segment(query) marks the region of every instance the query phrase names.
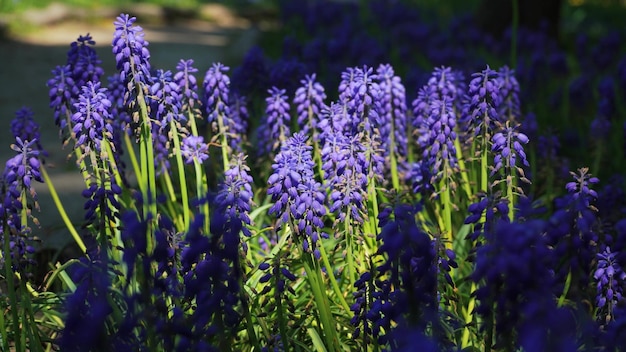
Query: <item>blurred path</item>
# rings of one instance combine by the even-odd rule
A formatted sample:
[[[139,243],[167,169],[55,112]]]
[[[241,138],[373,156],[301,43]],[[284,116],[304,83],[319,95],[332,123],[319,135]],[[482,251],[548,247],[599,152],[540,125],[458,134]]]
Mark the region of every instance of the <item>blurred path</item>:
[[[98,13],[86,13],[56,4],[46,9],[26,13],[26,19],[37,25],[39,29],[0,40],[0,164],[3,170],[7,160],[15,154],[9,147],[14,141],[10,131],[10,123],[16,111],[23,106],[31,107],[40,126],[42,144],[49,154],[46,162],[54,184],[68,213],[76,224],[82,224],[84,199],[81,195],[83,182],[75,167],[74,160],[67,161],[70,148],[62,149],[49,101],[46,83],[51,77],[51,71],[55,66],[64,64],[70,43],[80,35],[90,33],[96,42],[96,49],[104,67],[106,77],[115,72],[115,62],[111,50],[111,41],[114,30],[113,21],[120,12],[125,12],[137,17],[137,24],[144,28],[149,46],[152,67],[173,70],[180,59],[194,59],[194,66],[200,70],[196,77],[200,85],[206,71],[212,63],[219,61],[231,66],[237,65],[250,47],[254,44],[259,31],[245,19],[239,17],[227,8],[219,5],[205,5],[194,18],[211,18],[211,21],[187,18],[173,18],[158,7],[148,6],[120,10],[105,9]],[[33,212],[42,226],[38,229],[34,228],[34,233],[42,239],[44,248],[61,248],[71,240],[57,211],[46,185],[37,185],[41,213]]]

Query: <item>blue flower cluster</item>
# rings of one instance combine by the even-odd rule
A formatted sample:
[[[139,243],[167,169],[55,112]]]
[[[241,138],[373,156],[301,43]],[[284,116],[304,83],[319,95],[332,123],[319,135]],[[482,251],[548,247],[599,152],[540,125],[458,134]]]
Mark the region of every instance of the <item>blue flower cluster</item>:
[[[313,168],[314,164],[311,154],[311,147],[307,145],[307,138],[303,133],[299,132],[284,142],[272,165],[273,173],[268,180],[268,193],[275,203],[268,212],[277,216],[280,227],[288,224],[290,228],[301,242],[304,250],[313,253],[319,258],[319,250],[316,242],[322,237],[328,237],[323,231],[323,223],[322,216],[326,213],[325,204],[325,195],[319,182],[315,181]]]

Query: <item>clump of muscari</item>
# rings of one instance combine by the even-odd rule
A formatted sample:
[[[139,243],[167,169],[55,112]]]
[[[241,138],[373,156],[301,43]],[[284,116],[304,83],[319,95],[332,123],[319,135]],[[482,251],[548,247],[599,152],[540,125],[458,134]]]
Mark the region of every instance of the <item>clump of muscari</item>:
[[[408,109],[405,85],[389,63],[327,70],[342,73],[336,101],[324,101],[334,93],[324,89],[322,74],[290,77],[284,73],[306,71],[298,60],[280,60],[271,67],[260,51],[252,51],[230,78],[224,64],[211,65],[199,91],[192,60],[180,60],[174,72],[151,68],[144,33],[131,16],[121,15],[115,23],[113,51],[119,72],[109,78],[107,88],[99,81],[103,74],[90,36],[81,37],[72,45],[66,66],[56,68],[49,95],[57,124],[65,130],[64,143],[71,143],[85,181],[85,223],[80,233],[67,223],[83,255],[56,268],[51,277],[60,278],[60,296],[38,293],[25,279],[33,250],[28,223],[37,204],[32,182],[46,178],[36,130],[25,108],[12,125],[20,155],[8,161],[3,184],[3,270],[22,297],[9,297],[8,319],[0,321],[0,344],[37,326],[40,314],[25,310],[31,297],[64,297],[64,303],[36,304],[63,312],[45,322],[56,338],[47,345],[64,349],[103,348],[114,350],[293,350],[305,345],[321,350],[387,349],[572,350],[593,346],[610,349],[619,339],[623,267],[621,225],[617,212],[611,212],[610,222],[601,222],[592,188],[598,181],[583,168],[567,186],[568,196],[556,198],[555,212],[542,222],[526,174],[531,171],[535,152],[528,136],[538,136],[533,129],[521,129],[526,122],[516,72],[506,67],[474,73],[468,85],[462,73],[449,67],[436,68]],[[259,152],[246,145],[249,124],[262,114],[265,120],[251,140]],[[20,347],[37,345],[39,331],[19,341]],[[611,115],[615,100],[601,103],[600,114]],[[214,146],[222,150],[223,168],[215,166]],[[123,147],[131,168],[126,170],[120,157]],[[593,313],[574,303],[592,302]],[[613,98],[606,79],[599,88]],[[552,150],[550,160],[560,157]]]

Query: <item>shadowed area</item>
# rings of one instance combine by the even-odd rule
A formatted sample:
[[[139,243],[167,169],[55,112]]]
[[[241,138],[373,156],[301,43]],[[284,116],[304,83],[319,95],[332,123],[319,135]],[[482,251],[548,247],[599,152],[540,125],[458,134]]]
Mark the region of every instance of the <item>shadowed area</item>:
[[[236,65],[255,42],[258,30],[245,19],[238,16],[225,7],[216,5],[208,5],[201,10],[204,19],[213,16],[216,20],[209,21],[197,19],[165,17],[159,8],[138,8],[137,14],[130,8],[121,10],[107,9],[100,11],[95,18],[93,13],[81,15],[80,10],[72,11],[66,7],[55,5],[42,10],[37,10],[25,15],[33,23],[42,25],[21,34],[12,34],[0,41],[0,115],[0,140],[4,142],[0,150],[0,161],[3,166],[15,154],[9,147],[14,140],[9,126],[17,110],[25,106],[31,108],[40,127],[41,142],[48,155],[45,160],[49,174],[68,214],[77,225],[82,224],[84,199],[81,195],[84,185],[82,178],[76,168],[74,159],[68,159],[72,146],[62,147],[58,129],[54,122],[53,113],[49,106],[47,81],[53,76],[51,72],[56,66],[65,64],[70,44],[80,35],[90,34],[96,42],[96,48],[104,70],[103,85],[106,86],[105,78],[116,72],[115,60],[111,52],[111,42],[114,30],[113,21],[122,10],[137,17],[137,24],[144,28],[150,51],[152,68],[174,70],[177,63],[182,59],[194,59],[194,66],[200,71],[195,75],[200,85],[207,69],[215,62],[222,62],[231,66]],[[38,184],[37,189],[41,211],[32,214],[39,219],[41,227],[32,232],[43,240],[42,247],[59,249],[71,241],[46,185]],[[159,16],[167,20],[156,20],[154,16]]]

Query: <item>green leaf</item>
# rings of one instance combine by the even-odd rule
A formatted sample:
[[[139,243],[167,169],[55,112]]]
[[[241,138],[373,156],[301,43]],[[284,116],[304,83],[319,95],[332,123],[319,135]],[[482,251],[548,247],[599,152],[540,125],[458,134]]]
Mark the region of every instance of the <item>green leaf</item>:
[[[311,338],[316,351],[319,352],[327,352],[327,351],[323,343],[321,338],[318,333],[314,328],[308,328],[307,330],[308,334]]]

